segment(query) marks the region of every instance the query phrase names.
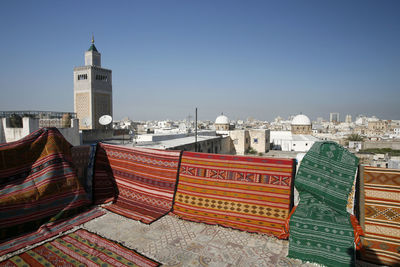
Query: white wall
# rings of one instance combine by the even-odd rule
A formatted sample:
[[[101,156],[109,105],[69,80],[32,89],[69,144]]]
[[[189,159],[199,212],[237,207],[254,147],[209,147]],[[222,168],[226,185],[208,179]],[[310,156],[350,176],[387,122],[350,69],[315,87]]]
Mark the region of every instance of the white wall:
[[[9,142],[13,142],[21,139],[33,132],[39,129],[39,119],[26,117],[22,118],[23,124],[23,128],[8,128],[6,124],[6,118],[2,118],[1,122],[0,131],[0,143]],[[71,119],[71,128],[57,128],[60,132],[68,142],[75,146],[81,144],[80,140],[79,131],[79,119]]]
[[[69,128],[58,128],[58,129],[65,139],[74,146],[82,145],[81,144],[81,142],[79,132],[79,120],[77,119],[71,119],[71,127]]]

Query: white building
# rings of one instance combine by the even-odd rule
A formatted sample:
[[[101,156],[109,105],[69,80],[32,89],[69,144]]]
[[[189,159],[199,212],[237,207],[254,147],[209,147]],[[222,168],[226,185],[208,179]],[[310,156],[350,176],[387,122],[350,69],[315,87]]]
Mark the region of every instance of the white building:
[[[74,112],[77,113],[77,117],[80,121],[80,129],[87,130],[104,128],[99,123],[99,118],[104,115],[108,115],[112,116],[112,70],[101,68],[101,56],[94,44],[94,40],[92,37],[92,43],[89,49],[85,53],[85,66],[77,67],[74,68]]]
[[[65,124],[62,119],[43,119],[28,117],[21,117],[22,123],[17,127],[12,127],[8,122],[8,118],[4,117],[5,118],[0,118],[0,143],[13,142],[21,139],[35,131],[43,127],[56,127],[68,142],[74,146],[80,145],[81,141],[79,131],[79,123],[78,119],[69,119],[70,121],[67,126],[62,124]]]
[[[301,114],[294,117],[291,124],[292,126],[292,131],[270,131],[270,141],[272,145],[274,150],[291,151],[304,152],[308,151],[315,142],[320,140],[319,139],[309,134],[300,134],[303,133],[311,133],[312,126],[311,121],[307,116]]]
[[[216,118],[215,123],[215,129],[217,134],[224,135],[228,135],[230,128],[230,123],[228,117],[222,114]]]

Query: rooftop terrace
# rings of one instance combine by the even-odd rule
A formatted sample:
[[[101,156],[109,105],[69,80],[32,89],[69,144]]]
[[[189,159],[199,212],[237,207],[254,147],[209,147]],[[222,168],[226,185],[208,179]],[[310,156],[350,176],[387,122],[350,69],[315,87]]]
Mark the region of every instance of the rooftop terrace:
[[[294,160],[222,155],[187,152],[159,150],[100,144],[93,146],[74,147],[68,152],[69,146],[57,131],[43,129],[22,140],[8,144],[0,144],[1,159],[0,176],[4,182],[0,199],[0,233],[3,241],[0,245],[0,262],[1,267],[6,263],[12,265],[24,260],[45,265],[50,259],[45,252],[67,241],[75,244],[76,252],[68,252],[68,245],[63,252],[74,260],[90,260],[90,264],[106,261],[101,265],[114,265],[122,260],[115,256],[111,262],[110,254],[118,252],[126,258],[126,248],[137,256],[139,266],[149,266],[142,255],[165,266],[321,266],[317,264],[287,256],[291,247],[289,240],[278,239],[281,226],[286,220],[289,211],[293,204],[292,182],[295,178]],[[362,202],[355,204],[363,214],[359,216],[362,228],[369,229],[368,220],[374,220],[362,208],[375,205],[368,197],[369,187],[385,188],[388,181],[396,182],[398,171],[362,168],[360,192]],[[201,194],[212,203],[219,192],[224,192],[221,196],[233,195],[225,200],[226,207],[239,204],[245,206],[250,202],[261,215],[279,198],[279,211],[275,208],[276,215],[256,216],[250,212],[237,209],[231,219],[231,211],[225,211],[222,217],[210,214],[224,210],[224,206],[211,208],[206,205],[194,204],[185,201],[185,195],[192,199]],[[18,186],[22,185],[31,204],[25,204],[23,216],[18,211]],[[102,244],[83,258],[85,246],[75,243],[82,235],[94,244]],[[28,197],[31,179],[37,179],[33,188],[43,193],[34,200]],[[279,189],[272,198],[261,192],[272,188]],[[378,266],[358,259],[355,266]],[[246,189],[241,201],[237,202],[239,190],[243,185]],[[32,232],[27,231],[26,226],[33,226],[32,222],[41,221]],[[393,232],[388,241],[398,243],[397,232]],[[391,188],[393,196],[398,196],[397,187],[392,183]],[[212,193],[206,193],[207,183],[213,183]],[[49,212],[44,222],[37,212]],[[195,186],[188,181],[196,177],[195,181],[204,181]],[[35,159],[31,166],[23,165],[31,158]],[[56,202],[63,203],[62,208],[53,209]],[[394,209],[392,209],[394,225],[398,225]],[[26,153],[24,157],[15,157],[19,151]],[[244,170],[248,170],[245,178],[239,175]],[[65,218],[55,222],[52,212],[59,218]],[[63,173],[54,172],[63,165]],[[3,157],[11,150],[13,156]],[[195,211],[196,215],[191,218],[190,211]],[[78,232],[80,228],[90,232]],[[115,252],[107,252],[112,246]],[[18,237],[23,229],[26,233]],[[383,216],[378,223],[384,223]],[[198,168],[196,172],[192,170],[194,166]],[[80,252],[80,257],[72,256]],[[385,259],[381,254],[377,259]],[[22,166],[16,169],[11,166]],[[133,196],[140,193],[139,198]],[[29,143],[30,150],[26,150]]]

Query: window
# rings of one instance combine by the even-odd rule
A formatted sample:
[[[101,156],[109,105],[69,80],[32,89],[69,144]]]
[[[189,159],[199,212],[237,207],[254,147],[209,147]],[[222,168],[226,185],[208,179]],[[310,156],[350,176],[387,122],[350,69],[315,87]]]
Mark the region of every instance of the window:
[[[235,144],[238,144],[238,139],[236,139],[232,142]]]
[[[87,74],[79,74],[77,78],[79,79],[77,80],[87,80],[88,76]]]
[[[101,75],[97,74],[96,76],[96,80],[105,81],[109,80],[107,79],[109,78],[105,75]]]
[[[258,138],[253,138],[253,142],[257,144],[258,142]]]

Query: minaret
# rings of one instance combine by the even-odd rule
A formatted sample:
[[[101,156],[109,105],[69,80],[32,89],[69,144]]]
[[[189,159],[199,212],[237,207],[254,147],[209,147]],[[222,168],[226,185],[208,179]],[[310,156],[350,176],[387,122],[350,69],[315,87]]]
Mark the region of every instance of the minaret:
[[[92,39],[90,48],[85,53],[85,64],[86,66],[90,65],[94,66],[101,67],[101,55],[98,51],[94,44],[94,37],[92,34]]]
[[[77,113],[81,130],[101,129],[104,127],[97,122],[102,115],[112,115],[112,70],[101,68],[101,56],[94,44],[94,36],[92,36],[91,45],[87,51],[85,51],[85,66],[77,67],[74,68],[74,112]]]

